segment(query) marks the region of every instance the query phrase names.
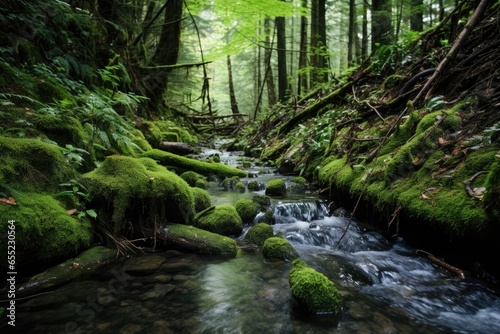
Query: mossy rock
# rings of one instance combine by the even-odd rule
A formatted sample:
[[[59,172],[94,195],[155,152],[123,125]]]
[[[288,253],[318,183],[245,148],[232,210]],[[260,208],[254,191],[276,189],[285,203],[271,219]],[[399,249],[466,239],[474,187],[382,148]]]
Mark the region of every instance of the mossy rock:
[[[234,205],[236,209],[244,224],[251,223],[252,223],[258,212],[259,207],[256,203],[251,200],[247,199],[241,199],[237,201],[236,201]]]
[[[44,134],[51,140],[62,146],[69,144],[85,149],[88,141],[88,137],[84,131],[82,125],[75,116],[69,115],[34,114],[32,118],[32,122],[36,129],[40,131]]]
[[[193,222],[196,227],[215,233],[227,236],[236,236],[242,234],[243,223],[235,207],[230,205],[222,205],[220,206],[211,207],[202,211],[195,215]]]
[[[289,276],[289,283],[292,295],[298,303],[306,308],[311,314],[336,314],[340,312],[342,308],[342,298],[334,283],[321,273],[308,266],[305,262],[300,259],[295,259],[292,263],[292,267]]]
[[[194,187],[202,189],[207,189],[209,185],[207,181],[204,179],[199,179],[195,182],[195,186]]]
[[[279,237],[269,237],[264,243],[262,250],[263,255],[265,259],[270,260],[275,260],[277,259],[287,261],[291,261],[299,257],[298,253],[294,248],[288,241],[287,239]]]
[[[247,185],[248,190],[251,191],[258,191],[259,189],[259,183],[256,181],[250,181]]]
[[[192,187],[194,187],[195,186],[197,181],[204,178],[203,176],[195,172],[191,171],[187,171],[179,175],[185,181]]]
[[[35,191],[56,191],[60,183],[66,182],[76,176],[76,172],[68,163],[60,148],[56,145],[50,144],[34,139],[23,139],[0,137],[0,178],[4,184],[17,188],[27,189]]]
[[[234,187],[234,190],[241,193],[244,193],[246,189],[246,187],[244,183],[240,181],[241,182],[237,182]]]
[[[192,190],[194,198],[195,208],[195,212],[200,212],[210,207],[211,207],[212,203],[211,202],[211,198],[209,194],[206,190],[199,188],[196,187],[192,189]]]
[[[123,233],[128,221],[142,221],[153,220],[183,222],[189,222],[194,215],[195,205],[192,189],[184,180],[164,167],[157,164],[152,160],[147,158],[135,158],[123,156],[111,156],[106,159],[99,168],[83,175],[83,181],[86,185],[93,199],[92,204],[98,208],[100,216],[107,218],[113,223],[113,229],[115,233]],[[106,217],[106,213],[111,211],[112,217]]]
[[[168,225],[167,240],[174,239],[170,242],[178,247],[182,248],[185,244],[184,240],[187,240],[189,244],[189,250],[199,254],[220,255],[230,256],[234,257],[237,253],[237,244],[234,239],[194,227],[181,224],[174,224],[172,225]],[[175,241],[183,240],[178,245]]]
[[[87,246],[92,242],[93,232],[90,222],[84,218],[78,219],[68,214],[67,209],[61,206],[60,202],[48,195],[36,193],[20,193],[14,197],[18,205],[6,205],[0,204],[0,215],[3,219],[0,223],[1,231],[8,231],[8,220],[15,220],[16,242],[16,261],[21,266],[27,266],[35,264],[39,261],[46,261],[56,258],[74,255],[83,247]],[[7,237],[0,239],[1,249],[6,249]]]
[[[269,196],[285,196],[286,194],[286,185],[283,179],[274,179],[269,181],[266,187],[265,194]]]
[[[221,184],[224,190],[226,191],[235,190],[235,188],[236,184],[240,183],[240,179],[239,176],[234,176],[230,177],[227,177],[223,180]]]
[[[275,223],[274,212],[271,210],[266,210],[263,215],[258,216],[257,221],[257,223],[263,223],[271,225]]]
[[[188,144],[195,144],[198,142],[198,138],[194,135],[190,134],[190,132],[171,121],[144,121],[143,124],[142,129],[149,143],[154,147],[158,146],[159,142],[163,141],[167,141],[182,142]]]
[[[299,192],[303,191],[307,189],[308,182],[305,178],[300,176],[295,176],[297,177],[293,177],[290,181],[290,191],[295,192]]]
[[[157,149],[153,149],[141,155],[144,157],[148,157],[157,161],[162,165],[167,166],[172,166],[181,170],[188,171],[193,171],[206,176],[214,175],[220,177],[229,177],[233,176],[246,177],[247,173],[237,168],[220,163],[215,163],[205,162],[180,156],[175,154],[163,151]]]
[[[260,208],[268,208],[271,204],[271,199],[269,196],[260,194],[256,194],[258,195],[253,196],[252,201],[256,203],[262,207]]]
[[[274,233],[273,228],[269,225],[265,223],[258,223],[250,228],[245,236],[245,240],[248,240],[260,247],[262,247],[267,239],[273,237]]]

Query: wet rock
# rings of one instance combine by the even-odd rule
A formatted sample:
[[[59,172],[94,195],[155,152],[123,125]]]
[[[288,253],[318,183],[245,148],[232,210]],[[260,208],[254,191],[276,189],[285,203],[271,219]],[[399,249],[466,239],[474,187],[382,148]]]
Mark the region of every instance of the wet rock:
[[[163,320],[159,319],[161,320],[156,320],[153,324],[152,334],[173,334],[176,332],[171,329],[169,324],[167,321]]]
[[[161,271],[165,273],[169,273],[188,272],[194,270],[193,265],[192,263],[183,261],[179,261],[181,262],[170,262],[164,263],[161,267]]]
[[[119,333],[122,334],[133,334],[141,332],[142,328],[142,326],[137,324],[127,324],[121,328]]]
[[[171,284],[156,284],[153,289],[144,293],[140,296],[141,300],[155,299],[164,297],[165,295],[174,290],[175,290],[176,286]]]
[[[166,261],[164,257],[157,255],[148,255],[144,256],[133,257],[127,260],[123,265],[123,269],[126,273],[139,276],[142,275],[147,275],[153,273],[161,267]]]

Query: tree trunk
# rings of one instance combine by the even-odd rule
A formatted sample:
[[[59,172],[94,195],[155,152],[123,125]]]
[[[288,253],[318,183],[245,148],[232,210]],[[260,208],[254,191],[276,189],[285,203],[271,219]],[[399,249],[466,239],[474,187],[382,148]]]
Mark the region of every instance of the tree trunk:
[[[391,4],[391,0],[372,0],[372,50],[376,49],[377,45],[389,45],[392,41]]]
[[[326,20],[325,16],[326,12],[326,0],[311,0],[311,7],[311,64],[313,68],[311,87],[318,83],[322,83],[328,81],[328,73],[327,69],[328,65],[327,58],[328,60],[328,53],[326,41]]]
[[[280,102],[285,102],[287,94],[286,93],[288,84],[287,81],[287,73],[286,50],[286,40],[285,17],[276,17],[275,21],[277,29],[278,65],[278,98]]]
[[[410,22],[410,29],[414,31],[419,31],[419,32],[423,31],[423,11],[424,7],[423,0],[411,0]]]
[[[355,39],[356,14],[356,9],[355,0],[349,0],[349,19],[348,42],[348,49],[347,58],[349,66],[353,65],[354,61]]]
[[[300,39],[299,62],[297,93],[298,97],[302,93],[302,89],[307,90],[308,88],[308,76],[305,72],[307,65],[307,17],[304,15],[301,16]],[[302,0],[302,8],[305,10],[307,7],[307,0]]]
[[[267,86],[268,98],[268,104],[270,107],[275,105],[277,102],[276,90],[274,82],[274,78],[273,71],[271,65],[271,55],[272,51],[273,43],[270,38],[270,34],[271,28],[270,29],[271,20],[267,17],[264,22],[265,31],[266,37],[265,62],[265,81]]]
[[[230,98],[231,110],[233,114],[239,114],[239,111],[237,101],[235,96],[234,83],[233,84],[232,68],[230,55],[228,55],[227,58],[228,76],[228,80],[229,92]]]
[[[368,56],[368,5],[366,1],[364,1],[363,4],[363,13],[362,32],[361,53],[361,59],[364,61]]]

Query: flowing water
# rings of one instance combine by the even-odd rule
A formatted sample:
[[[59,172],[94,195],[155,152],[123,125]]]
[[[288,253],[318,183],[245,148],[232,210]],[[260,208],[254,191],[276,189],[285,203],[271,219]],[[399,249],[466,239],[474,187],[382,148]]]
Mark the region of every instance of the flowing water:
[[[354,219],[329,215],[326,200],[308,192],[273,199],[273,207],[276,224],[272,227],[290,241],[304,261],[333,281],[343,296],[344,306],[340,316],[305,316],[296,309],[289,290],[288,275],[291,264],[284,262],[266,262],[258,250],[242,248],[236,258],[226,259],[185,254],[174,251],[161,252],[139,256],[162,256],[167,260],[160,270],[138,276],[123,273],[123,258],[85,279],[67,284],[52,292],[17,303],[17,332],[28,333],[308,333],[500,333],[500,292],[469,276],[464,280],[417,255],[414,249],[400,239],[389,241],[382,234],[359,223]],[[215,205],[232,204],[239,198],[250,198],[257,193],[248,192],[240,193],[215,188],[210,191]],[[276,175],[262,174],[253,179],[265,183]],[[10,329],[2,326],[2,333]]]

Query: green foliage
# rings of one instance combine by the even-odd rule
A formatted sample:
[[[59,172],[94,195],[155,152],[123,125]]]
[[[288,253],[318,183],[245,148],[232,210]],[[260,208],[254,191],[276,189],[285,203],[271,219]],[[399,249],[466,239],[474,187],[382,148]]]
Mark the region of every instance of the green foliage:
[[[500,162],[497,157],[497,161],[491,166],[490,172],[489,172],[485,183],[486,193],[484,197],[484,203],[487,211],[492,217],[498,221],[500,221]]]
[[[340,312],[342,308],[342,298],[334,283],[328,279],[325,275],[308,266],[302,259],[297,259],[292,262],[292,267],[289,276],[289,280],[292,296],[312,314],[336,314]]]
[[[262,223],[258,223],[250,228],[245,236],[245,240],[248,240],[260,247],[262,247],[267,239],[271,237],[273,237],[274,233],[273,228],[268,224]]]
[[[195,215],[193,222],[196,227],[215,233],[228,236],[237,236],[242,233],[243,225],[242,219],[240,217],[234,206],[228,205],[211,207],[202,211]]]
[[[297,252],[289,242],[285,239],[281,237],[271,237],[266,239],[263,245],[262,250],[263,255],[265,259],[270,260],[275,260],[277,259],[285,261],[292,261],[300,256]]]

